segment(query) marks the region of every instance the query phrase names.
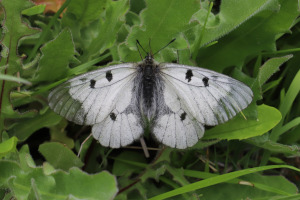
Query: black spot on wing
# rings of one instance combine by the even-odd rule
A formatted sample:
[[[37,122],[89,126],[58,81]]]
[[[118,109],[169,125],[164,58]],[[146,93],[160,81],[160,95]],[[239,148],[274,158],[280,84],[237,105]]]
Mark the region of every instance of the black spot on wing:
[[[180,116],[181,121],[184,121],[186,118],[186,112],[183,112]]]
[[[116,119],[116,115],[113,113],[112,114],[111,112],[110,117],[114,122]]]
[[[90,82],[90,88],[95,88],[96,81],[93,79],[91,79]]]
[[[185,79],[189,80],[187,81],[190,82],[193,75],[193,74],[191,69],[188,69],[186,73],[186,75]]]
[[[110,82],[113,78],[113,76],[110,70],[106,72],[106,79]]]
[[[209,82],[209,78],[208,77],[204,77],[202,80],[205,87],[208,87],[209,85],[208,80]]]

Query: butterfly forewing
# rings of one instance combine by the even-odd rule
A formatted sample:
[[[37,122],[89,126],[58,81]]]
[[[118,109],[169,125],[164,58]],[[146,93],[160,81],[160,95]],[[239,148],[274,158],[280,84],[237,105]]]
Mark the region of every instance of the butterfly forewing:
[[[112,110],[116,108],[120,112],[124,111],[129,106],[131,99],[131,93],[130,89],[134,86],[132,83],[136,73],[136,69],[132,63],[125,64],[122,64],[94,71],[78,76],[60,85],[51,92],[48,98],[50,107],[57,113],[78,124],[92,125],[100,122],[108,116]],[[123,101],[117,101],[121,99]]]
[[[171,108],[179,104],[201,124],[210,125],[215,125],[226,122],[243,109],[247,107],[252,100],[253,93],[250,88],[241,82],[219,73],[197,67],[169,63],[167,64],[163,64],[161,68],[161,75],[164,81],[171,88],[164,90],[164,96],[175,96],[169,92],[174,90],[177,96],[172,99],[179,101],[179,103],[170,103],[166,100],[166,104]]]

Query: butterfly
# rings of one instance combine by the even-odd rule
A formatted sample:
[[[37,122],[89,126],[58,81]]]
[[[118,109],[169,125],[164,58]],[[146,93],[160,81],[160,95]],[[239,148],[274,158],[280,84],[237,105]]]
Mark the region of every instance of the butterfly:
[[[253,97],[253,92],[247,85],[230,77],[207,69],[174,63],[159,63],[155,61],[151,52],[145,56],[143,61],[136,63],[124,63],[111,66],[83,74],[69,80],[52,90],[48,97],[49,105],[56,113],[77,124],[92,126],[92,135],[105,147],[118,148],[128,145],[142,137],[147,126],[158,141],[172,148],[183,149],[195,145],[205,132],[205,125],[214,126],[226,122],[250,104]]]

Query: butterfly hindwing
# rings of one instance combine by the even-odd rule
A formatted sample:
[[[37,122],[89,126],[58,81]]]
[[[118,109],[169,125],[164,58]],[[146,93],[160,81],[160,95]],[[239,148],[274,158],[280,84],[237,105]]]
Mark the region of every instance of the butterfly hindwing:
[[[166,101],[166,105],[172,109],[173,108],[180,104],[182,108],[200,123],[211,126],[226,122],[251,103],[253,94],[250,88],[241,82],[222,74],[212,71],[200,68],[170,63],[166,64],[162,64],[160,74],[165,83],[169,88],[163,91],[165,98],[172,97],[173,95],[173,103],[169,101]],[[177,99],[178,103],[174,103]]]
[[[203,136],[204,132],[204,127],[196,121],[191,118],[191,115],[189,115],[184,111],[182,110],[176,113],[172,112],[166,113],[162,115],[159,115],[156,121],[155,125],[153,129],[153,133],[158,141],[170,147],[180,149],[184,149],[192,146],[197,143],[199,139]]]
[[[95,139],[96,139],[104,146],[109,146],[113,148],[118,148],[122,146],[125,146],[140,138],[143,132],[143,129],[139,120],[139,116],[134,113],[130,112],[117,113],[115,109],[109,116],[100,123],[95,124],[92,128],[92,133]]]

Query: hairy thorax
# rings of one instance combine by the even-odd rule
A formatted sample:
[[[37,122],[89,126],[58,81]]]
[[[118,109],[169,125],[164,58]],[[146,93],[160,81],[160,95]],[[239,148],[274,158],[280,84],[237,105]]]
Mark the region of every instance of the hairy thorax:
[[[140,81],[141,96],[139,104],[140,106],[141,114],[149,120],[152,120],[153,118],[157,113],[157,108],[160,106],[156,104],[158,104],[160,96],[159,97],[160,90],[157,86],[160,81],[158,64],[152,61],[154,60],[150,59],[147,59],[147,55],[144,61],[145,61],[138,66],[142,72],[141,75],[142,73],[139,83]]]

